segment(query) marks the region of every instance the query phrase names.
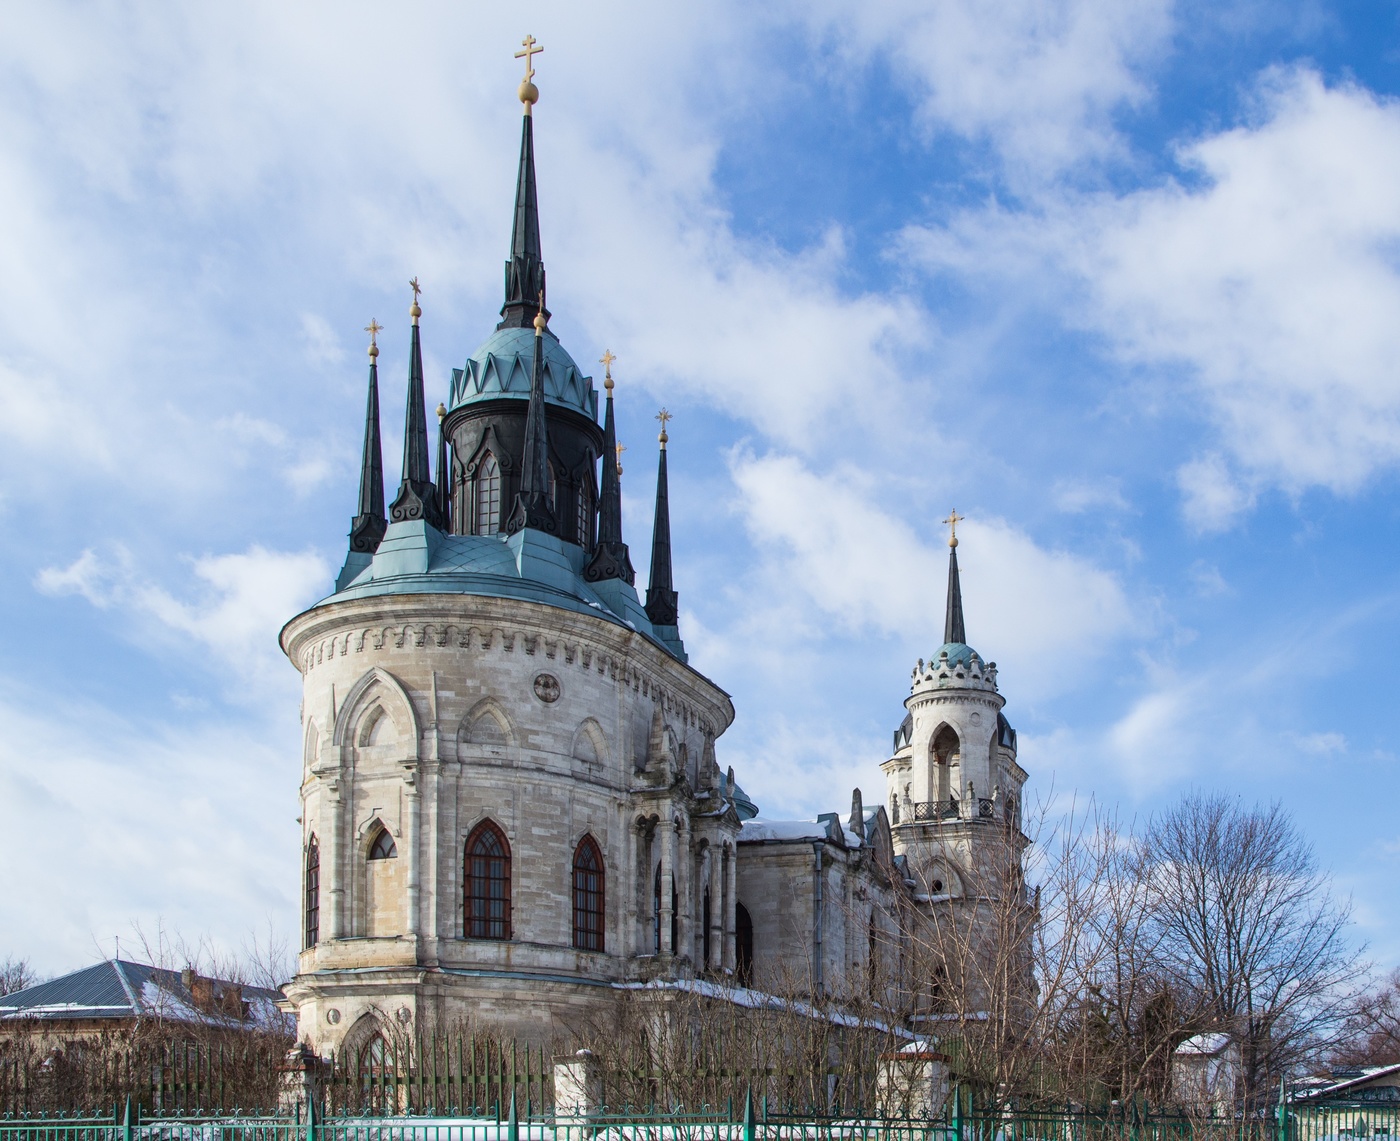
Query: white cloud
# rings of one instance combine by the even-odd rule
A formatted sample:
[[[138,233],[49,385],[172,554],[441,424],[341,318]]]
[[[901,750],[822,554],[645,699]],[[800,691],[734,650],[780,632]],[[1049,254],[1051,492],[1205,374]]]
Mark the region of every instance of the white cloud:
[[[1310,70],[1268,74],[1260,91],[1258,120],[1183,147],[1180,158],[1197,181],[1135,192],[1090,214],[1074,240],[1082,243],[1078,266],[1097,298],[1099,326],[1127,358],[1156,363],[1184,362],[1199,382],[1227,445],[1244,470],[1293,490],[1318,485],[1340,491],[1355,489],[1377,469],[1400,461],[1400,321],[1400,269],[1393,254],[1400,235],[1400,104],[1351,85],[1329,88]],[[1184,479],[1190,497],[1203,485],[1207,519],[1240,510],[1242,492],[1218,478],[1218,466],[1203,480]]]
[[[736,452],[732,467],[750,537],[773,566],[773,576],[809,600],[827,619],[848,630],[891,635],[923,631],[926,637],[941,638],[947,567],[947,547],[923,541],[904,519],[874,505],[875,491],[868,477],[851,468],[815,474],[794,457]],[[1011,670],[1020,693],[1043,692],[1066,685],[1065,663],[1097,658],[1126,634],[1142,626],[1116,578],[1076,553],[1046,550],[1002,520],[973,518],[964,524],[959,552],[969,636],[975,646]]]
[[[889,62],[892,81],[914,84],[925,116],[970,138],[988,138],[1010,162],[1014,173],[1053,174],[1087,157],[1103,156],[1119,147],[1112,120],[1115,110],[1142,103],[1151,93],[1143,72],[1166,51],[1172,25],[1170,0],[1007,0],[997,4],[960,0],[931,5],[914,0],[879,0],[855,5],[824,2],[803,5],[809,22],[844,55]]]
[[[36,577],[36,588],[49,595],[78,594],[97,607],[120,609],[135,625],[134,634],[138,641],[151,641],[168,651],[171,633],[187,635],[213,654],[218,664],[243,680],[283,681],[291,676],[276,644],[277,633],[284,622],[325,590],[331,571],[322,556],[312,552],[273,552],[256,545],[243,553],[193,559],[194,588],[177,593],[140,575],[129,552],[118,546],[105,556],[89,548],[66,567],[43,568]]]
[[[1057,480],[1051,492],[1053,502],[1059,510],[1072,514],[1078,514],[1097,509],[1120,511],[1130,510],[1131,506],[1123,494],[1117,480],[1109,478],[1096,480],[1078,479],[1065,479]]]
[[[1241,486],[1221,455],[1212,453],[1194,459],[1180,467],[1177,472],[1177,483],[1183,497],[1181,513],[1188,526],[1198,532],[1219,532],[1227,529],[1254,504],[1255,495]]]

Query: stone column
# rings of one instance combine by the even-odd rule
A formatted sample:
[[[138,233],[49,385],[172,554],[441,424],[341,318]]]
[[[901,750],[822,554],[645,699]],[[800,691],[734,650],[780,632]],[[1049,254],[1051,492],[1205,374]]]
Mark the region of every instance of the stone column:
[[[405,826],[407,853],[407,934],[414,936],[416,942],[422,933],[422,922],[419,885],[420,871],[420,831],[421,793],[416,781],[419,774],[414,772],[415,783],[409,785],[406,790],[408,801],[408,819]]]
[[[724,968],[732,973],[736,968],[736,914],[738,901],[737,896],[737,845],[726,844],[724,851],[725,879],[724,946]]]
[[[599,1113],[603,1107],[602,1065],[592,1051],[582,1049],[573,1054],[556,1057],[554,1063],[555,1114],[557,1119],[567,1121],[589,1118]],[[568,1137],[572,1141],[573,1135],[571,1130]],[[580,1138],[588,1135],[580,1132]]]
[[[688,820],[684,818],[677,828],[677,865],[679,873],[677,888],[677,905],[679,909],[679,920],[677,924],[677,945],[673,953],[694,963],[694,928],[693,917],[695,913],[695,858],[692,849]]]
[[[326,787],[323,798],[323,819],[327,817],[330,826],[327,858],[323,860],[323,874],[328,871],[327,894],[327,917],[329,921],[329,937],[344,938],[348,932],[349,919],[346,887],[351,869],[346,840],[347,827],[346,818],[350,809],[340,791],[341,786],[339,780],[331,787]]]
[[[706,967],[717,972],[724,967],[724,918],[726,913],[728,894],[726,887],[726,861],[723,846],[709,848],[709,878],[711,899],[709,941],[710,952]]]
[[[660,946],[662,954],[675,954],[675,949],[671,943],[671,931],[673,911],[672,900],[672,885],[674,881],[674,869],[676,853],[676,828],[674,822],[670,817],[668,807],[668,816],[657,826],[663,830],[662,839],[660,889]]]

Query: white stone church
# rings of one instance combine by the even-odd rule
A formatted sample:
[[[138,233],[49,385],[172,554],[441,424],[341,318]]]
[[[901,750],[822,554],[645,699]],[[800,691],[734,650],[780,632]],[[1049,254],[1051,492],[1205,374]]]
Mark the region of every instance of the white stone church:
[[[917,667],[885,771],[886,801],[801,821],[766,820],[719,759],[720,738],[736,716],[730,695],[687,663],[672,580],[664,419],[660,445],[650,571],[643,603],[622,529],[610,355],[606,354],[601,424],[597,389],[549,329],[534,168],[533,106],[539,95],[527,72],[518,183],[500,323],[452,378],[431,463],[415,282],[402,482],[386,514],[379,427],[378,351],[372,333],[360,498],[335,592],[286,624],[280,643],[304,679],[302,949],[289,995],[303,1040],[321,1053],[363,1050],[391,1021],[403,1027],[443,1025],[468,1017],[540,1042],[640,983],[683,989],[706,979],[745,988],[793,988],[837,1002],[870,975],[882,948],[897,945],[900,909],[969,907],[966,885],[981,845],[1020,836],[1021,770],[992,665],[967,646],[952,538],[944,644]]]

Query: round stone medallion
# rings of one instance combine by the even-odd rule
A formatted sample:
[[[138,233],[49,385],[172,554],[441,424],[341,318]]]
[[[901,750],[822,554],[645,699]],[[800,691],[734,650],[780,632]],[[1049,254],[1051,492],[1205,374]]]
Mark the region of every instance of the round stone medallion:
[[[552,703],[558,700],[561,692],[559,680],[550,673],[541,673],[534,678],[533,689],[536,696],[545,703]]]
[[[341,1013],[337,1008],[332,1008],[326,1011],[326,1020],[329,1024],[334,1025],[338,1024],[341,1019]]]

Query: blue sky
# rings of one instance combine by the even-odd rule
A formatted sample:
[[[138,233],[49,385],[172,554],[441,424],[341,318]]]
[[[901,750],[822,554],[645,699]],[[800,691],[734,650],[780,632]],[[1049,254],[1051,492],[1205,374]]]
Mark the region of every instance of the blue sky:
[[[770,817],[846,808],[854,784],[873,800],[913,663],[941,641],[946,512],[959,509],[969,640],[994,661],[1034,787],[1049,800],[1091,795],[1139,817],[1194,786],[1284,803],[1356,906],[1356,935],[1382,964],[1400,964],[1397,686],[1400,622],[1400,10],[1395,3],[1179,3],[1157,0],[716,4],[361,5],[46,5],[11,11],[0,53],[0,518],[10,539],[0,547],[0,797],[8,816],[0,947],[52,972],[81,965],[141,924],[235,950],[268,924],[291,929],[297,885],[298,678],[274,643],[282,621],[329,590],[354,504],[368,319],[380,320],[387,466],[397,477],[411,276],[420,277],[430,403],[496,321],[518,138],[516,46],[527,31],[538,37],[540,205],[555,331],[583,366],[616,352],[627,537],[645,567],[657,406],[671,408],[672,515],[683,632],[695,663],[734,695],[739,718],[718,749]]]

